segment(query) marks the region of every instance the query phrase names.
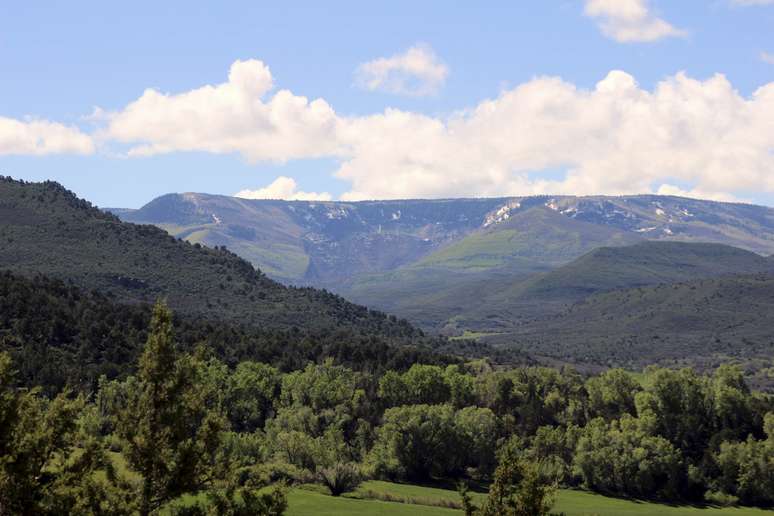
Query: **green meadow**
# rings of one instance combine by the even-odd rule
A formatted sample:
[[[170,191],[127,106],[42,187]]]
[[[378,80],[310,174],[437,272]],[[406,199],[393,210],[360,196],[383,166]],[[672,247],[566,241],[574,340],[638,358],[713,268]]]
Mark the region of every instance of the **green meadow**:
[[[317,490],[293,489],[288,494],[289,507],[286,515],[293,516],[383,515],[388,516],[416,515],[425,516],[461,514],[460,510],[442,506],[459,503],[459,495],[453,490],[378,481],[367,481],[356,492],[340,497],[333,497],[321,493]],[[568,516],[643,516],[647,515],[670,516],[755,516],[772,515],[774,511],[754,508],[731,508],[666,505],[649,502],[612,498],[588,492],[564,489],[558,491],[554,508],[555,512],[563,512]],[[475,502],[483,499],[484,495],[476,493],[472,495]],[[389,498],[396,501],[384,501]]]

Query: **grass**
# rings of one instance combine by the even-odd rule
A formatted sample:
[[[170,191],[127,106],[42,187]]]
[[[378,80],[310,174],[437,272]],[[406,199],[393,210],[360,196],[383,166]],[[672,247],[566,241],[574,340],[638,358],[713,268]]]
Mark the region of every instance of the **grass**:
[[[461,514],[461,511],[438,506],[459,502],[459,495],[453,490],[378,481],[367,481],[356,492],[337,498],[302,489],[290,490],[288,497],[289,503],[288,516],[336,515],[365,514],[397,516],[408,515],[447,515]],[[588,492],[572,490],[559,490],[554,510],[570,516],[693,516],[761,516],[774,514],[770,511],[752,508],[731,508],[679,506],[612,498]],[[365,498],[375,496],[405,501],[399,503]],[[474,502],[482,500],[485,495],[473,492]]]
[[[487,332],[473,331],[466,329],[462,335],[450,337],[450,340],[477,340],[489,336],[501,334],[497,332]]]
[[[773,511],[751,508],[736,508],[702,507],[668,505],[606,497],[593,493],[569,490],[559,490],[554,510],[564,512],[569,516],[641,516],[649,515],[668,516],[756,516],[771,515]]]
[[[288,494],[289,507],[285,514],[289,516],[336,516],[357,515],[414,516],[447,516],[460,513],[449,509],[437,507],[371,500],[367,500],[344,497],[333,497],[305,490],[295,489]]]

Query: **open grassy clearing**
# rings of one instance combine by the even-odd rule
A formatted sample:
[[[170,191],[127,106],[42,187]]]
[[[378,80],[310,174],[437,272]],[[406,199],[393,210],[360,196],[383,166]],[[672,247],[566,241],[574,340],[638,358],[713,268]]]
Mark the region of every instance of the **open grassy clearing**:
[[[446,515],[461,514],[461,511],[427,504],[431,503],[440,504],[459,501],[458,493],[451,490],[378,481],[367,481],[355,492],[340,498],[336,498],[304,489],[293,489],[288,494],[289,506],[287,516],[294,516],[366,514],[383,515]],[[643,516],[656,514],[660,516],[757,516],[770,515],[774,512],[761,509],[678,506],[611,498],[588,492],[569,490],[559,490],[554,510],[572,516]],[[373,495],[404,499],[410,503],[390,502],[362,498]],[[473,493],[474,501],[482,501],[484,494]]]
[[[336,498],[310,491],[300,489],[296,489],[289,492],[288,497],[289,506],[285,516],[321,516],[372,515],[407,516],[411,515],[424,516],[448,516],[460,512],[444,508],[391,502],[385,502],[377,500],[366,500],[343,497]]]

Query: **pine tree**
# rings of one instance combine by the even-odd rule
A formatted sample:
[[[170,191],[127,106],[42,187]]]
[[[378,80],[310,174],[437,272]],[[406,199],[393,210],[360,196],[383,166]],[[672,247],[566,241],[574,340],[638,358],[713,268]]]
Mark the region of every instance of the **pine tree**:
[[[127,459],[130,466],[142,476],[142,486],[139,498],[139,513],[144,516],[153,512],[166,502],[184,493],[200,491],[212,480],[209,471],[211,464],[208,459],[217,453],[225,423],[222,417],[208,408],[199,394],[190,362],[178,359],[173,335],[172,314],[162,301],[154,306],[149,335],[139,363],[138,387],[118,416],[116,424],[117,433],[127,441]]]

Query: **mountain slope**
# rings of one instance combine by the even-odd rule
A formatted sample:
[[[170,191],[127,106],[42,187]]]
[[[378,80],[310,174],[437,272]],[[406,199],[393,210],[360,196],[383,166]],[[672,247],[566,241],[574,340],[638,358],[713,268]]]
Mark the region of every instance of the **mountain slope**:
[[[721,244],[654,241],[647,241],[635,245],[620,247],[600,247],[566,265],[524,283],[519,289],[522,296],[579,298],[601,291],[664,283],[670,283],[708,277],[773,271],[774,267],[766,258],[749,251]]]
[[[461,312],[457,317],[457,326],[480,331],[504,331],[534,319],[557,313],[566,307],[595,293],[658,284],[669,284],[684,281],[723,276],[774,272],[774,264],[769,260],[752,252],[720,244],[655,241],[646,241],[630,246],[597,248],[570,263],[546,273],[534,275],[526,278],[500,279],[499,284],[491,283],[478,303]]]
[[[655,285],[595,294],[552,317],[528,322],[504,335],[496,336],[489,342],[510,347],[523,348],[562,360],[610,365],[641,366],[650,363],[714,363],[720,360],[757,358],[769,362],[774,352],[774,275],[761,274],[699,279],[680,283]]]
[[[428,328],[435,328],[480,304],[480,297],[503,292],[496,304],[483,306],[506,316],[511,307],[504,311],[499,309],[517,294],[509,291],[530,275],[559,267],[600,246],[623,246],[643,241],[715,242],[767,255],[774,253],[774,208],[652,195],[613,197],[536,196],[515,198],[333,202],[250,200],[203,194],[168,194],[152,201],[140,209],[116,211],[124,220],[154,224],[181,238],[211,246],[225,246],[284,283],[322,287],[366,305],[406,317]]]
[[[110,379],[133,372],[146,340],[152,311],[151,305],[143,303],[120,304],[95,291],[88,292],[66,283],[39,275],[29,278],[2,271],[0,275],[0,351],[12,352],[22,386],[44,386],[49,394],[59,392],[66,385],[92,392],[103,374]],[[175,313],[174,321],[176,342],[185,350],[190,351],[202,344],[231,367],[244,360],[260,361],[288,370],[303,368],[310,361],[316,362],[331,356],[339,363],[371,372],[387,369],[406,369],[415,363],[456,363],[458,359],[440,354],[422,346],[390,346],[390,340],[373,335],[356,335],[343,329],[309,334],[291,330],[274,330],[203,319],[197,316]]]
[[[623,245],[640,241],[641,237],[617,229],[567,218],[543,206],[539,205],[518,213],[499,224],[494,224],[473,233],[423,258],[416,263],[381,275],[362,275],[339,289],[345,296],[358,302],[365,302],[402,315],[422,325],[436,327],[445,320],[470,310],[476,303],[470,304],[474,300],[479,300],[513,283],[526,279],[532,274],[546,271],[563,264],[584,253],[599,246]]]
[[[275,278],[288,282],[330,287],[357,274],[390,270],[412,262],[443,245],[477,228],[484,216],[502,201],[497,199],[473,199],[458,201],[388,201],[352,203],[260,200],[248,200],[225,196],[187,193],[164,195],[135,211],[115,210],[124,221],[156,224],[177,237],[213,246],[225,245]]]
[[[163,195],[138,210],[114,210],[124,220],[158,225],[178,237],[212,246],[224,244],[275,278],[294,283],[338,288],[363,276],[389,272],[416,265],[464,270],[515,268],[539,262],[543,266],[571,261],[589,249],[583,242],[585,238],[620,238],[621,245],[638,240],[698,241],[722,243],[768,255],[774,253],[774,208],[652,195],[613,197],[536,196],[512,198],[335,202],[248,200],[225,196],[189,193]],[[575,227],[568,232],[576,241],[561,238],[569,223]]]
[[[64,280],[86,289],[95,289],[120,302],[152,301],[164,296],[173,308],[184,313],[273,328],[300,327],[304,329],[342,328],[373,335],[406,338],[419,336],[420,332],[406,323],[348,302],[327,292],[310,289],[289,288],[269,279],[244,260],[223,249],[211,249],[178,240],[155,226],[128,224],[93,207],[56,183],[26,183],[3,178],[0,184],[0,268],[28,276],[40,273]]]

